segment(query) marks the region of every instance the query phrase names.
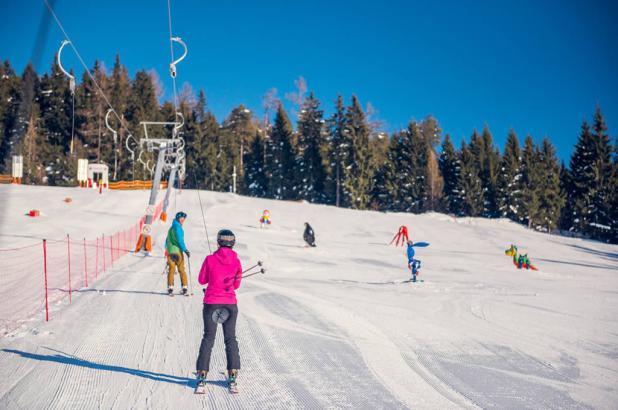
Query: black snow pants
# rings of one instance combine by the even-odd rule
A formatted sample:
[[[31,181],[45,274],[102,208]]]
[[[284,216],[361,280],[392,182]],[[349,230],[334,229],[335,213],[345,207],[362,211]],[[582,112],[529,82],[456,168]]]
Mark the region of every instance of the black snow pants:
[[[203,310],[204,332],[197,360],[196,367],[196,371],[209,371],[211,353],[215,340],[218,324],[217,320],[223,318],[227,317],[222,325],[223,329],[227,364],[227,370],[236,369],[240,369],[240,361],[239,350],[235,332],[238,312],[238,308],[236,304],[203,304]],[[224,310],[223,309],[227,310],[227,314]]]

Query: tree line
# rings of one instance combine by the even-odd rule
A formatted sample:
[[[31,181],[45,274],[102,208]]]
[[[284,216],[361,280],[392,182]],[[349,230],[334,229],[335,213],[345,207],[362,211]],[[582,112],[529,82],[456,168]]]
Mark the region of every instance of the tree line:
[[[185,187],[231,191],[235,172],[237,192],[250,196],[287,200],[303,200],[358,209],[420,213],[430,211],[444,212],[456,216],[507,218],[537,230],[549,232],[559,230],[618,244],[618,144],[612,144],[601,109],[597,107],[591,122],[584,120],[568,166],[558,160],[554,146],[547,137],[538,145],[527,135],[522,147],[514,130],[509,132],[503,152],[499,150],[487,125],[480,133],[475,129],[469,140],[456,147],[448,134],[443,137],[438,120],[432,116],[410,122],[406,128],[387,135],[371,117],[371,107],[364,108],[355,95],[346,102],[342,96],[336,97],[332,115],[326,116],[320,102],[301,80],[292,99],[295,105],[292,118],[272,90],[264,98],[265,116],[260,119],[243,105],[236,106],[221,123],[208,108],[203,90],[196,95],[187,83],[179,94],[179,110],[186,120],[181,134],[186,140],[187,172],[183,183]],[[111,180],[151,178],[151,173],[132,158],[124,147],[129,133],[116,122],[113,126],[119,131],[115,141],[104,123],[108,106],[88,74],[84,74],[72,95],[68,80],[54,61],[49,72],[39,76],[30,64],[19,77],[6,60],[0,67],[0,173],[11,173],[11,155],[24,155],[24,183],[75,186],[77,157],[110,165]],[[96,61],[91,73],[136,139],[144,137],[139,121],[175,121],[175,106],[170,101],[160,102],[163,92],[156,73],[140,70],[131,78],[117,56],[110,74],[101,62]],[[148,130],[150,135],[165,136],[166,129]]]

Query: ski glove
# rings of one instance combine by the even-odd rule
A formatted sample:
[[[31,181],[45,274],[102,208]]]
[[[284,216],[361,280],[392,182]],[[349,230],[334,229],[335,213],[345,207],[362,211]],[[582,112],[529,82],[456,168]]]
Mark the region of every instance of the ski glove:
[[[186,250],[185,253],[187,256],[188,257],[190,258],[190,254],[189,250]]]

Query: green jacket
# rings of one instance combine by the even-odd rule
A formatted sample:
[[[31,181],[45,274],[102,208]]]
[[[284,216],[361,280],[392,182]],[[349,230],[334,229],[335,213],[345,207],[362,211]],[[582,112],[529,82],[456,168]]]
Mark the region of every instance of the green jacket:
[[[187,248],[184,242],[184,231],[181,224],[176,220],[174,220],[168,232],[166,240],[166,249],[168,254],[180,254],[188,249]]]

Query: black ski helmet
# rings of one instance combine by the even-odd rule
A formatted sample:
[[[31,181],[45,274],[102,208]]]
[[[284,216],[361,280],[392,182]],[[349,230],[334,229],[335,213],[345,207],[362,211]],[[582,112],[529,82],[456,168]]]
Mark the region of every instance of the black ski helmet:
[[[179,212],[175,215],[175,219],[178,220],[182,218],[186,218],[187,216],[188,215],[184,212],[181,211]]]
[[[235,237],[234,233],[230,230],[226,229],[223,229],[218,232],[217,237],[217,242],[220,247],[222,247],[233,248],[235,244]]]

